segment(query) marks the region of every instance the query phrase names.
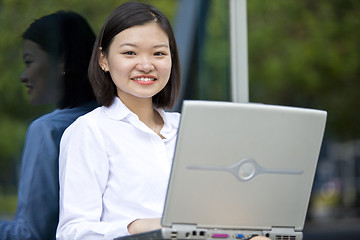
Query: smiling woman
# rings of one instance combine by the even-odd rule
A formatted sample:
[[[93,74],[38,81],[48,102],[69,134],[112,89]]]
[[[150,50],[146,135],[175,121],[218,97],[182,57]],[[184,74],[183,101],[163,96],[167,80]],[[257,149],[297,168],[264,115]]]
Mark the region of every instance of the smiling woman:
[[[132,27],[125,30],[116,35],[107,53],[101,52],[99,63],[102,68],[109,72],[117,89],[117,96],[124,102],[131,105],[137,104],[132,102],[140,99],[145,100],[147,97],[151,103],[151,98],[163,89],[168,82],[170,76],[171,66],[171,56],[168,38],[166,32],[156,23],[149,23]]]
[[[146,4],[130,2],[117,7],[107,19],[96,40],[89,68],[89,77],[98,101],[102,106],[76,120],[65,132],[61,141],[59,162],[60,196],[60,215],[57,235],[57,239],[108,239],[159,228],[176,140],[180,114],[171,112],[165,112],[165,108],[171,108],[175,102],[179,90],[180,72],[178,54],[174,35],[170,24],[164,14],[154,7]]]
[[[25,39],[23,45],[23,59],[26,66],[25,70],[22,74],[20,78],[21,82],[23,82],[28,89],[27,93],[29,94],[31,104],[35,105],[59,103],[62,96],[63,88],[64,84],[62,80],[64,71],[64,65],[63,61],[58,61],[53,57],[43,50],[40,45],[33,41]]]
[[[87,77],[87,70],[94,41],[94,33],[85,19],[76,13],[60,11],[59,12],[45,16],[35,21],[23,34],[23,58],[26,68],[20,78],[29,89],[30,101],[35,104],[55,104],[58,109],[71,108],[93,100],[94,100],[94,94]]]
[[[35,105],[52,104],[57,106],[56,110],[41,117],[32,122],[27,131],[21,164],[16,215],[13,221],[0,221],[0,240],[37,239],[55,239],[55,233],[58,220],[58,194],[59,190],[58,175],[58,160],[60,139],[64,130],[78,117],[88,112],[97,106],[93,92],[87,76],[87,69],[95,37],[92,30],[85,19],[76,13],[60,11],[43,17],[33,22],[23,35],[23,58],[25,65],[25,70],[20,78],[27,88],[31,104]]]

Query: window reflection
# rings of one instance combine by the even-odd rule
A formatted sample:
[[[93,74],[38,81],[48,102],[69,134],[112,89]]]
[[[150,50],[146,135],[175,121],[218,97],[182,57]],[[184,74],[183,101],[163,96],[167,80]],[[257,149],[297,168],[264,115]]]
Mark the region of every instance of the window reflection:
[[[360,46],[359,17],[360,5],[358,1],[344,0],[322,1],[296,1],[280,0],[274,1],[253,0],[247,1],[248,9],[249,84],[250,101],[274,104],[316,108],[328,111],[328,122],[323,146],[320,157],[307,221],[347,219],[360,218],[360,186],[359,182],[360,168],[360,135],[359,93]],[[124,1],[113,0],[103,1],[44,1],[26,1],[17,6],[8,1],[0,2],[0,49],[2,53],[0,62],[0,214],[12,217],[15,207],[19,164],[25,132],[31,120],[54,109],[53,105],[35,107],[31,105],[24,89],[19,81],[19,77],[24,68],[21,57],[20,42],[20,35],[33,20],[48,13],[63,9],[68,9],[79,12],[86,17],[96,34],[105,19],[107,13]],[[182,77],[188,82],[185,91],[184,99],[230,100],[230,69],[228,0],[208,0],[199,11],[200,22],[192,33],[193,41],[188,62],[181,62],[190,66]],[[180,3],[176,0],[153,0],[148,2],[155,5],[171,19],[175,28],[182,26],[176,21]],[[42,3],[34,7],[34,2]]]

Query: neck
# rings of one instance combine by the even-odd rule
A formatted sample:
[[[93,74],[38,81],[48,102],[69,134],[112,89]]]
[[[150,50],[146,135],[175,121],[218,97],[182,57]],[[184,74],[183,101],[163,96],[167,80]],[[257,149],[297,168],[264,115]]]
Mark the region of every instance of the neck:
[[[152,101],[152,98],[133,98],[129,99],[125,96],[118,96],[121,100],[126,106],[128,108],[139,117],[140,122],[141,121],[160,136],[160,132],[162,128],[164,123],[163,120],[159,114],[154,109]]]
[[[153,105],[152,103],[152,99],[138,99],[129,101],[129,99],[122,97],[120,97],[121,100],[126,106],[128,108],[134,113],[138,116],[141,121],[145,122],[149,120],[153,119],[154,113]]]

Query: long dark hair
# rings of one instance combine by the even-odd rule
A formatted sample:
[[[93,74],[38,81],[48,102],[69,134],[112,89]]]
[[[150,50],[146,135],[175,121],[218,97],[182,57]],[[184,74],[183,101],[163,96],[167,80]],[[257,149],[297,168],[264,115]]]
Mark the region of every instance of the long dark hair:
[[[95,39],[95,35],[88,23],[81,15],[71,11],[59,11],[43,17],[34,21],[22,35],[22,39],[30,40],[36,43],[55,60],[64,62],[64,91],[61,99],[56,105],[60,108],[72,108],[96,99],[87,75],[88,65],[90,60]]]
[[[96,39],[91,60],[89,66],[89,77],[95,93],[98,103],[105,106],[110,106],[112,103],[116,94],[116,87],[111,78],[109,73],[104,72],[99,65],[100,47],[103,54],[108,55],[108,51],[114,37],[119,33],[126,29],[139,25],[143,25],[150,22],[156,22],[166,33],[169,39],[172,63],[170,78],[166,86],[152,98],[153,103],[155,107],[170,108],[175,104],[180,88],[180,66],[176,42],[174,34],[171,25],[165,15],[153,6],[147,4],[135,2],[128,2],[121,5],[114,10],[113,11],[106,20]]]

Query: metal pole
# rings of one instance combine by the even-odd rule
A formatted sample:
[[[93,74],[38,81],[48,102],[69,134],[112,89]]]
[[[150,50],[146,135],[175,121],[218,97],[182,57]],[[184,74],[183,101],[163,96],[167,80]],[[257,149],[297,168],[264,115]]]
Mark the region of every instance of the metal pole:
[[[247,9],[246,0],[229,0],[230,30],[230,39],[231,45],[230,49],[231,61],[231,98],[233,102],[249,102],[248,65],[248,55],[247,32]]]

